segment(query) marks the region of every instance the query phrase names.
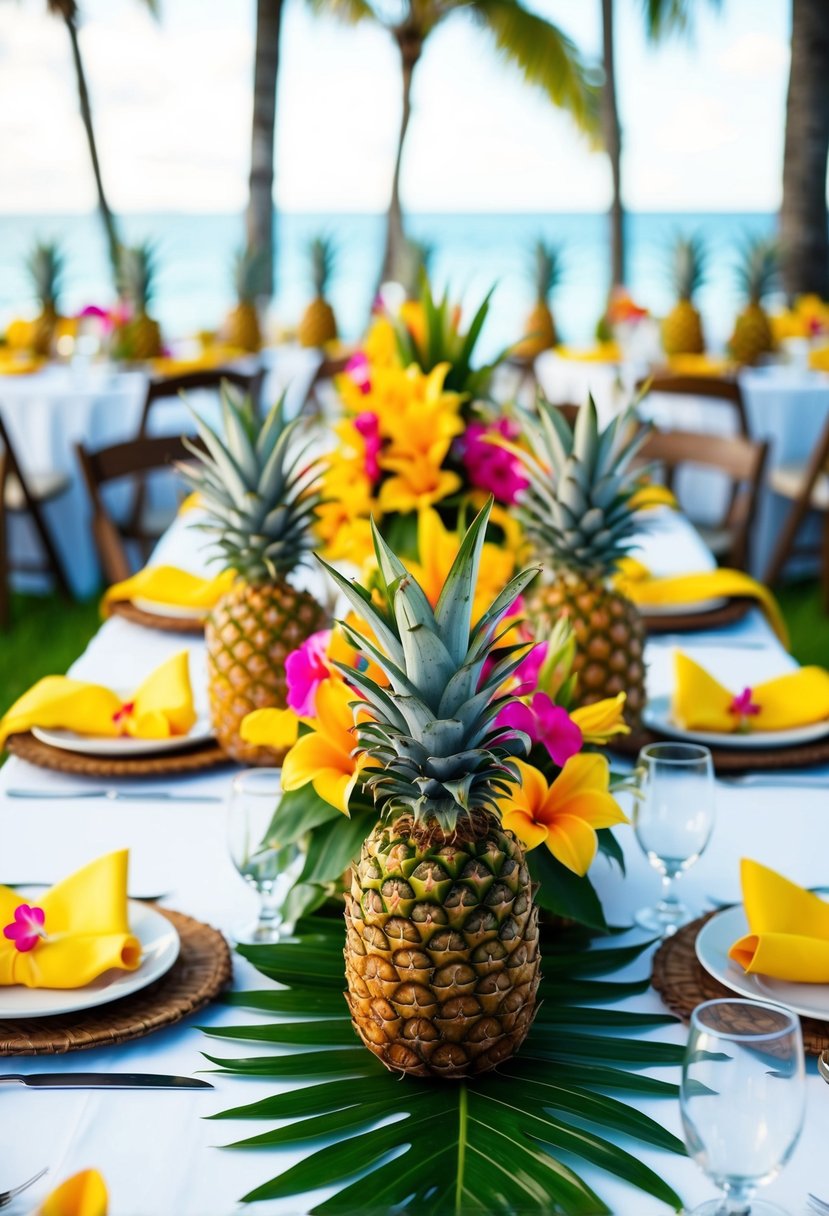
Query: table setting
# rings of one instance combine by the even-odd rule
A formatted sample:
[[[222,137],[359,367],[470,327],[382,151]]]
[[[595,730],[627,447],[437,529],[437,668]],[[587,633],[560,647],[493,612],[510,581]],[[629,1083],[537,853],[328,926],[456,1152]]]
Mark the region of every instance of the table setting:
[[[465,383],[416,362],[406,368],[360,362],[345,385],[335,448],[277,409],[255,425],[230,401],[193,478],[200,502],[181,511],[144,568],[103,595],[101,628],[66,676],[46,676],[6,710],[0,734],[10,754],[0,773],[0,1052],[15,1141],[0,1143],[0,1177],[27,1186],[12,1211],[68,1212],[54,1188],[90,1195],[87,1212],[223,1216],[244,1199],[265,1214],[379,1209],[597,1212],[720,1211],[717,1189],[750,1204],[744,1211],[802,1211],[825,1187],[820,1104],[828,1098],[817,1060],[829,1046],[829,912],[820,842],[829,772],[829,672],[795,663],[774,598],[717,566],[697,532],[675,505],[650,502],[635,455],[634,414],[605,428],[587,404],[573,428],[549,406],[513,416],[472,459]],[[547,576],[566,553],[580,560],[578,595],[562,607]],[[123,1151],[125,1131],[152,1156],[153,1169],[137,1171]],[[400,401],[424,410],[424,425],[400,428]],[[646,628],[648,587],[667,627]],[[715,616],[731,598],[748,601],[733,619]],[[624,619],[623,643],[601,616]]]

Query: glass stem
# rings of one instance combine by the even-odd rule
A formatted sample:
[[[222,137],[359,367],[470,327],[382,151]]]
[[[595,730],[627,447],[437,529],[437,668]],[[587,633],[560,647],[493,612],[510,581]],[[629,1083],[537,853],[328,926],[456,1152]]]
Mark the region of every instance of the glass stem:
[[[674,890],[674,882],[675,876],[666,873],[661,876],[662,886],[662,893],[661,906],[668,909],[673,909],[678,905],[679,901]]]
[[[751,1216],[751,1196],[753,1192],[753,1188],[747,1190],[744,1186],[728,1187],[721,1210],[722,1216]]]
[[[257,928],[267,930],[272,928],[279,922],[280,914],[280,909],[276,898],[275,885],[270,883],[259,888],[260,897],[259,920]]]

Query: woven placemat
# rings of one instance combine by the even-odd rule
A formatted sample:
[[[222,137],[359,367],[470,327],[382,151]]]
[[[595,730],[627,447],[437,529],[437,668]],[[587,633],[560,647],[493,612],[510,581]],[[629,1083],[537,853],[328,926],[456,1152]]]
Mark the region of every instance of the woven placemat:
[[[702,966],[696,956],[695,943],[698,932],[715,913],[710,913],[683,927],[673,936],[665,939],[655,953],[653,961],[652,984],[668,1008],[683,1020],[688,1021],[694,1008],[703,1001],[729,997],[740,1000],[740,995],[713,978]],[[801,1024],[805,1049],[810,1054],[817,1055],[829,1047],[829,1023],[802,1017]]]
[[[222,934],[210,926],[176,911],[157,907],[178,931],[181,943],[179,957],[166,975],[139,992],[88,1011],[45,1018],[0,1020],[0,1056],[58,1054],[97,1047],[106,1047],[136,1039],[173,1024],[201,1009],[220,995],[233,978],[230,950]]]
[[[144,611],[129,601],[116,601],[108,605],[107,609],[112,615],[116,615],[143,627],[173,633],[200,636],[204,634],[205,621],[184,618],[173,616],[165,616]]]
[[[643,609],[640,614],[647,632],[656,635],[663,633],[698,632],[722,628],[740,621],[757,602],[747,597],[730,598],[721,608],[708,612],[650,615]]]
[[[811,743],[785,747],[772,747],[767,750],[755,749],[742,749],[710,746],[714,768],[718,774],[738,774],[759,771],[782,771],[829,764],[829,734],[822,739]],[[636,759],[641,748],[649,744],[679,741],[666,735],[646,730],[614,739],[609,746],[612,751]]]
[[[119,757],[89,756],[53,747],[36,739],[30,732],[9,736],[6,746],[13,754],[37,766],[71,774],[96,777],[123,777],[138,778],[197,772],[232,763],[231,759],[213,740],[185,749],[153,756]]]

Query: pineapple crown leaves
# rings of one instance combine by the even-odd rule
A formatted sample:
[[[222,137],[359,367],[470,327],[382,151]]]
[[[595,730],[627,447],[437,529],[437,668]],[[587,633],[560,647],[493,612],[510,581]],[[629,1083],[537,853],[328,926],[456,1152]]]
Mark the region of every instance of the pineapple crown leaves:
[[[304,561],[313,548],[312,525],[321,496],[318,485],[325,461],[309,456],[313,440],[296,444],[302,421],[285,419],[284,394],[260,423],[249,399],[243,399],[226,383],[221,387],[222,436],[194,413],[195,426],[203,447],[184,439],[186,445],[198,461],[197,467],[181,466],[182,475],[201,496],[208,521],[195,527],[214,537],[219,551],[213,560],[223,560],[225,568],[234,568],[247,582],[261,582],[281,578]]]
[[[706,278],[708,258],[707,248],[702,238],[697,234],[687,237],[680,236],[675,239],[671,253],[671,277],[677,297],[681,300],[690,300]]]
[[[780,243],[773,237],[755,237],[745,241],[740,251],[736,274],[738,285],[748,301],[753,304],[760,304],[765,296],[775,289],[778,281],[780,262]]]
[[[532,249],[531,264],[531,276],[536,288],[537,299],[545,302],[562,279],[563,269],[561,246],[539,238],[535,243]]]
[[[334,239],[326,235],[319,235],[311,241],[308,248],[311,265],[311,274],[315,297],[324,298],[332,276],[338,253]]]
[[[562,413],[539,395],[534,416],[526,411],[521,424],[528,449],[504,443],[522,464],[530,483],[520,496],[519,512],[525,529],[542,554],[550,553],[556,566],[586,574],[609,574],[631,547],[628,542],[634,531],[634,513],[629,504],[639,485],[641,470],[634,472],[630,467],[646,440],[649,429],[640,425],[633,405],[618,415],[601,431],[593,397],[579,410],[572,430]]]
[[[117,273],[117,284],[119,293],[131,303],[136,311],[141,313],[146,311],[154,295],[155,278],[157,268],[155,247],[149,242],[144,242],[134,246],[121,246],[119,250]]]
[[[242,247],[235,253],[233,265],[233,280],[236,293],[240,302],[245,303],[250,303],[263,294],[265,287],[265,275],[267,260],[264,250],[248,247]]]
[[[369,713],[370,720],[357,725],[358,745],[375,763],[364,770],[364,780],[385,814],[412,813],[417,820],[432,816],[450,830],[461,814],[477,808],[495,810],[497,798],[515,772],[510,758],[527,752],[528,740],[522,733],[494,725],[499,710],[513,699],[497,692],[527,654],[527,644],[503,646],[493,667],[484,675],[485,664],[502,636],[498,628],[513,604],[539,571],[534,567],[515,576],[476,623],[471,622],[472,603],[479,563],[492,505],[491,499],[467,530],[434,610],[420,586],[372,525],[383,606],[376,606],[369,590],[346,579],[324,561],[318,559],[360,617],[373,629],[376,645],[344,622],[339,622],[352,646],[382,669],[390,684],[384,689],[363,672],[341,668],[365,699],[354,704]]]
[[[35,293],[44,308],[50,307],[57,309],[66,259],[58,242],[45,242],[37,241],[32,249],[26,261],[26,265],[32,280]]]

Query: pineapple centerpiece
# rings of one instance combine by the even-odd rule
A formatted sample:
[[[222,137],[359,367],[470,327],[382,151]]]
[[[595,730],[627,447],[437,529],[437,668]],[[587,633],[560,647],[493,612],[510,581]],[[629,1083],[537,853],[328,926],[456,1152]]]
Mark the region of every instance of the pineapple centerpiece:
[[[59,318],[59,297],[64,266],[64,258],[60,247],[54,242],[37,242],[27,260],[27,266],[41,310],[31,326],[31,347],[34,354],[45,357],[50,352]]]
[[[587,705],[626,692],[626,720],[635,728],[645,704],[644,627],[635,605],[614,589],[612,580],[635,527],[632,500],[640,481],[630,467],[646,436],[632,407],[619,415],[601,432],[592,398],[579,410],[573,430],[560,411],[542,399],[538,402],[538,418],[526,417],[522,430],[526,448],[512,447],[531,484],[520,496],[520,517],[542,563],[553,576],[535,591],[528,605],[528,615],[536,623],[538,637],[546,636],[561,615],[572,621],[577,648],[573,668],[577,676],[576,705]]]
[[[662,322],[662,343],[667,356],[704,353],[705,347],[701,317],[693,302],[693,296],[704,280],[706,259],[705,247],[699,236],[677,238],[672,257],[671,276],[677,302]]]
[[[133,247],[121,247],[119,263],[119,287],[132,312],[130,318],[119,326],[115,338],[115,353],[118,358],[141,361],[158,357],[163,352],[160,327],[157,321],[150,316],[148,311],[154,295],[156,268],[155,254],[151,245],[146,242]]]
[[[734,329],[729,342],[729,350],[736,361],[742,364],[755,364],[760,356],[772,350],[775,343],[770,320],[763,307],[763,299],[775,288],[779,266],[779,249],[775,239],[762,237],[749,241],[744,247],[738,267],[738,283],[747,303],[736,319]]]
[[[240,739],[241,720],[254,709],[286,706],[285,660],[290,652],[327,624],[327,613],[311,594],[292,585],[289,578],[312,550],[312,525],[319,500],[317,484],[322,462],[308,460],[307,450],[294,444],[299,421],[286,421],[282,401],[274,406],[263,423],[256,420],[250,401],[242,402],[226,387],[222,394],[224,433],[221,437],[199,418],[195,422],[205,449],[191,444],[197,468],[181,470],[199,495],[207,519],[199,527],[215,538],[223,568],[234,570],[238,576],[230,591],[219,601],[207,622],[206,636],[211,716],[216,737],[229,756],[248,764],[280,764],[283,753],[277,749],[253,746]]]
[[[529,739],[515,729],[494,723],[498,711],[513,700],[498,691],[526,654],[525,645],[505,648],[495,666],[488,662],[505,615],[538,571],[532,568],[516,576],[475,624],[471,609],[490,506],[476,517],[462,543],[434,608],[421,587],[374,529],[381,607],[375,607],[370,591],[327,569],[377,641],[376,645],[347,623],[340,623],[351,645],[386,678],[387,684],[351,667],[343,669],[361,694],[356,735],[365,760],[361,782],[373,795],[380,822],[364,842],[345,901],[347,998],[355,1028],[365,1045],[391,1069],[419,1076],[458,1078],[485,1072],[511,1056],[522,1044],[534,1017],[539,974],[537,913],[523,846],[500,822],[499,803],[520,775],[514,756],[526,753]]]
[[[263,294],[265,261],[262,251],[243,247],[235,256],[233,279],[238,302],[228,315],[223,328],[226,341],[231,346],[250,353],[257,353],[263,344],[256,304],[257,298]]]
[[[514,347],[514,354],[522,358],[531,359],[544,351],[557,345],[558,337],[549,298],[560,281],[562,268],[561,253],[559,247],[539,239],[534,246],[532,262],[536,296],[535,304],[525,323],[525,337]]]
[[[321,236],[316,238],[310,243],[309,250],[314,297],[308,305],[299,323],[297,334],[300,344],[306,347],[320,348],[337,339],[338,331],[335,315],[326,295],[333,271],[336,255],[335,242],[329,237]]]

